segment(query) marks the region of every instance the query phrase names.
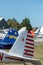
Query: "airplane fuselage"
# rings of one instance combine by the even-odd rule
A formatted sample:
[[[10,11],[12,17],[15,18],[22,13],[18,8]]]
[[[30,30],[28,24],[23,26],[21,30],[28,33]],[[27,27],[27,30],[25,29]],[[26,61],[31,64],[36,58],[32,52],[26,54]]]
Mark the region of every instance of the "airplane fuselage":
[[[9,55],[11,54],[2,50],[0,50],[0,62],[9,63],[19,63],[23,62],[23,59],[18,57],[13,56]]]

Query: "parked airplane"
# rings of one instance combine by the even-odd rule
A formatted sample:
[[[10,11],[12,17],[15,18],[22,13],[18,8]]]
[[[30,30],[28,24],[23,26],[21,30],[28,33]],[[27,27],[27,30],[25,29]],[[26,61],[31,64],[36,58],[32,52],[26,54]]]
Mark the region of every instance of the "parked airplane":
[[[10,49],[13,44],[15,41],[18,35],[18,34],[17,30],[12,29],[8,29],[10,30],[7,32],[5,37],[3,38],[5,39],[0,39],[0,49]]]
[[[36,59],[33,59],[34,51],[34,42],[33,37],[31,33],[31,31],[30,33],[27,29],[26,31],[26,27],[23,27],[23,28],[19,30],[19,35],[16,40],[9,52],[3,51],[5,50],[0,50],[0,62],[2,62],[9,63],[7,62],[14,63],[18,63],[22,62],[25,64],[23,65],[27,65],[25,63],[26,62],[36,63],[40,61]]]
[[[43,27],[41,27],[37,29],[34,33],[34,38],[35,36],[34,40],[36,44],[38,44],[43,43]]]
[[[34,33],[37,38],[43,38],[43,27],[41,27],[37,29]]]

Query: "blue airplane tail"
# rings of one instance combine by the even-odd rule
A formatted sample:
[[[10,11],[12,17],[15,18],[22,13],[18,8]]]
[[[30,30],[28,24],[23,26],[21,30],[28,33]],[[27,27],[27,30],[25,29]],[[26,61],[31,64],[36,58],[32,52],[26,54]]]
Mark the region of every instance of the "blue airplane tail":
[[[18,31],[13,29],[9,29],[8,33],[7,34],[4,39],[4,42],[8,43],[12,43],[13,44],[18,36]]]
[[[17,30],[11,29],[10,28],[4,39],[0,44],[0,48],[2,45],[3,49],[4,47],[7,48],[11,48],[11,47],[16,40],[16,39],[18,36],[19,35]]]

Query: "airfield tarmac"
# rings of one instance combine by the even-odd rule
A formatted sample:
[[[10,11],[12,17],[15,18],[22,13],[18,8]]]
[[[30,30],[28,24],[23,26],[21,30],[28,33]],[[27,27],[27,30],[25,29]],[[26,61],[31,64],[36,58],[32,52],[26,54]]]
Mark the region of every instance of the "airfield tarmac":
[[[35,45],[36,44],[43,44],[43,38],[34,38]]]
[[[43,44],[41,43],[37,45],[35,45],[35,49],[34,52],[35,50],[34,54],[34,58],[39,59],[41,63],[41,64],[42,65],[43,65]],[[0,63],[0,65],[25,65],[22,63],[18,64],[10,63]],[[29,65],[34,65],[30,63],[29,63],[26,64]],[[35,65],[40,65],[40,64],[33,64]],[[8,51],[7,49],[6,51]]]

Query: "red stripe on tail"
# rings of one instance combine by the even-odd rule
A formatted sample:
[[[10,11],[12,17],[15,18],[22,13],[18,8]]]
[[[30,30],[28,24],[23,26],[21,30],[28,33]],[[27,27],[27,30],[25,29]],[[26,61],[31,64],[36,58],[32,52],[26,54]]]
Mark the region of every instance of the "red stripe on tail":
[[[35,51],[24,49],[25,53],[32,52],[33,53]]]
[[[25,43],[33,46],[34,46],[34,43],[31,43],[27,42]]]
[[[25,39],[32,42],[33,42],[35,41],[28,38]]]
[[[34,49],[34,47],[29,46],[25,46],[25,48],[29,48]]]
[[[24,53],[24,55],[33,56],[33,54]]]
[[[27,37],[33,38],[33,36],[27,35]]]

